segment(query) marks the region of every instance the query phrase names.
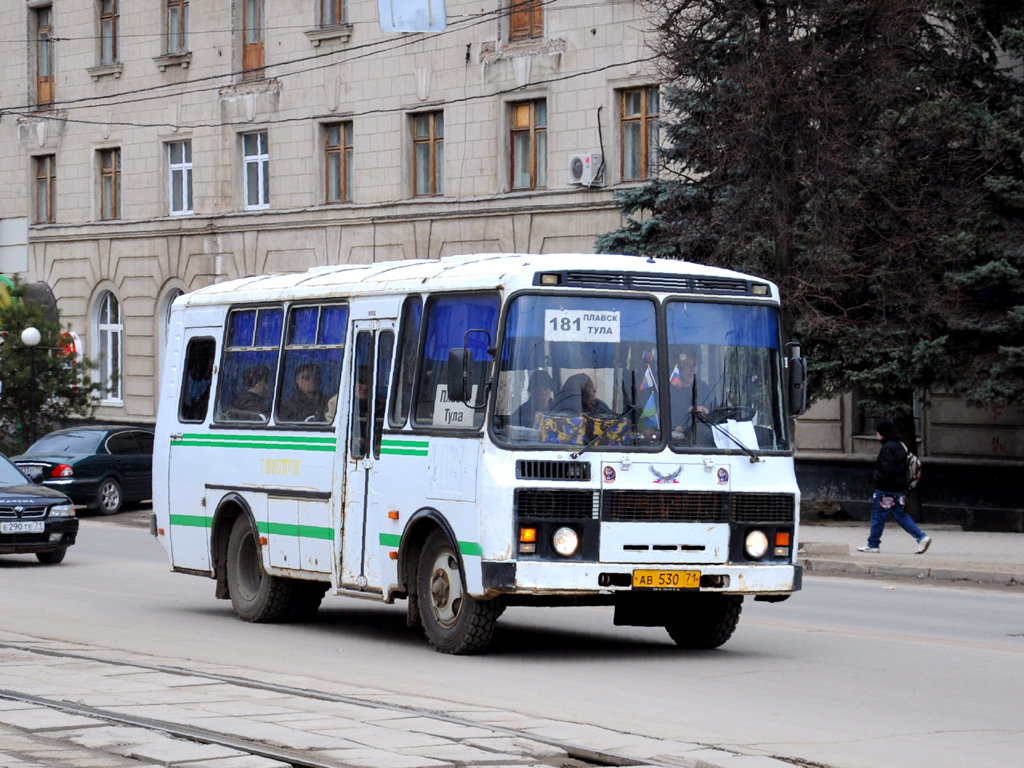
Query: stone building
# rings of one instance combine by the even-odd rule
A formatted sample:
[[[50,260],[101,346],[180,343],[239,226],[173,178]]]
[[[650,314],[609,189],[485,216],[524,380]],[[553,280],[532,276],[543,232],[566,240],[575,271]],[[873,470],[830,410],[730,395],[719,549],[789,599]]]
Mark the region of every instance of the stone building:
[[[301,270],[320,265],[491,251],[592,251],[595,235],[620,225],[614,190],[645,181],[657,166],[658,76],[644,39],[650,27],[637,0],[316,0],[243,0],[190,4],[189,0],[7,0],[0,8],[4,60],[0,89],[0,272],[47,283],[108,388],[93,414],[102,421],[153,422],[166,314],[179,293],[247,274]],[[1020,468],[1024,422],[1019,410],[972,412],[956,400],[938,398],[921,418],[922,456],[976,470]],[[837,466],[863,470],[874,449],[849,397],[815,407],[797,429],[801,456],[833,477]]]

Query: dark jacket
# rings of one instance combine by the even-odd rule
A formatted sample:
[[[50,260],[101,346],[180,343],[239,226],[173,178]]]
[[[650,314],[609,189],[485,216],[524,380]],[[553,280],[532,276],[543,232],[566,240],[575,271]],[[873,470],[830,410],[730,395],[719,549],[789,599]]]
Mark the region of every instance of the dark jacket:
[[[907,487],[906,476],[907,453],[901,442],[899,432],[886,436],[877,458],[873,477],[875,489],[894,492],[905,492]]]

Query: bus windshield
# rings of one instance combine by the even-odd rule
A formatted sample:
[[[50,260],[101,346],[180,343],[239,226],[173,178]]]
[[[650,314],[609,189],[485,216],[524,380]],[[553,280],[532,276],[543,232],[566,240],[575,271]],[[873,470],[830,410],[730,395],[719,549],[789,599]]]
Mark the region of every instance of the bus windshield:
[[[777,309],[769,306],[675,301],[666,302],[665,327],[660,329],[655,301],[644,298],[520,295],[509,306],[498,372],[494,432],[497,442],[517,447],[589,446],[594,449],[649,449],[668,444],[677,451],[787,450],[788,446],[782,407]],[[659,361],[659,346],[667,350],[667,365]]]

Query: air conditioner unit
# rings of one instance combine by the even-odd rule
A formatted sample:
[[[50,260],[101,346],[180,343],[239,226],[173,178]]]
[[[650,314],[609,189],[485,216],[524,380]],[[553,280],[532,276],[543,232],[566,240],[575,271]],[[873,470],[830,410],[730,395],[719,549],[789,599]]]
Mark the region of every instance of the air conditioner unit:
[[[604,186],[604,170],[603,157],[601,153],[588,153],[586,154],[572,154],[569,159],[569,183],[575,185],[590,186]]]

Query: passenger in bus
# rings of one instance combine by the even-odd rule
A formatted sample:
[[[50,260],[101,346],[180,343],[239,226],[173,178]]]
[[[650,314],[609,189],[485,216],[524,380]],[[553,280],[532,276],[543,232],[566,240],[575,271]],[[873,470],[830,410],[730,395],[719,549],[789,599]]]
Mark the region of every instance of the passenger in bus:
[[[553,412],[575,414],[607,414],[612,412],[608,405],[596,397],[596,388],[590,376],[584,373],[578,373],[568,378],[560,391],[552,402],[550,407]]]
[[[231,405],[229,415],[237,418],[250,419],[257,417],[267,420],[270,406],[270,395],[269,390],[270,370],[266,365],[256,364],[246,369],[242,375],[244,391],[239,394]]]
[[[540,369],[531,374],[528,385],[528,399],[512,414],[510,423],[515,426],[536,428],[536,414],[549,410],[556,387],[554,379],[546,370]]]
[[[329,398],[321,391],[322,381],[322,374],[321,367],[314,363],[304,363],[296,369],[295,376],[296,392],[281,404],[278,417],[283,421],[304,422],[326,422],[326,411]]]

